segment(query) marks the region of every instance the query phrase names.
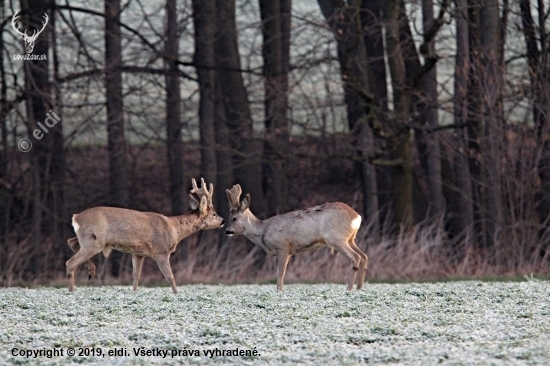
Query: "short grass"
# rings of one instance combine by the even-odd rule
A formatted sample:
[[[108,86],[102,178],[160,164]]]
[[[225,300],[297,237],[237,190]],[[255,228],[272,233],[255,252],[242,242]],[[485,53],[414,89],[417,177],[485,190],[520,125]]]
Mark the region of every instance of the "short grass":
[[[0,288],[0,364],[78,364],[83,363],[106,364],[286,364],[347,365],[379,363],[425,365],[436,364],[461,365],[539,365],[550,364],[550,281],[533,280],[520,282],[492,282],[466,281],[431,283],[367,284],[363,290],[346,292],[343,284],[288,284],[283,293],[276,293],[274,285],[188,285],[179,287],[179,294],[173,295],[168,287],[141,288],[135,293],[127,286],[81,287],[71,294],[64,288]],[[63,349],[64,355],[48,358],[46,350]],[[42,355],[25,357],[19,353],[41,351]],[[76,356],[66,356],[69,348],[75,349]],[[151,356],[144,356],[142,352],[151,351]],[[109,356],[115,349],[118,355]]]

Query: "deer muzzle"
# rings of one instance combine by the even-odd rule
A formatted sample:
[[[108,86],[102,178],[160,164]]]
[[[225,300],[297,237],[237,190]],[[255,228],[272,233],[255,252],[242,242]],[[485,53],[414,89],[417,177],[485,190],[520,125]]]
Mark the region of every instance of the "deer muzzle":
[[[226,230],[226,235],[230,237],[234,235],[234,231],[232,231]]]

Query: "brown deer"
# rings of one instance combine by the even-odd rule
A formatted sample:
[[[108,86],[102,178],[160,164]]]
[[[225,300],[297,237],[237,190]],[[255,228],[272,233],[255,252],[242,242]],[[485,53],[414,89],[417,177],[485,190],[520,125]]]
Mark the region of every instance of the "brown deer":
[[[89,279],[95,272],[95,265],[88,259],[102,251],[107,258],[113,249],[132,254],[133,274],[133,290],[136,291],[141,274],[142,265],[145,257],[150,257],[154,259],[162,272],[171,285],[173,292],[177,294],[177,289],[170,265],[169,259],[180,241],[186,237],[198,231],[219,228],[223,226],[225,222],[215,211],[212,203],[213,187],[211,183],[208,190],[203,179],[201,179],[201,189],[197,187],[196,182],[193,178],[192,183],[193,188],[190,192],[189,201],[191,212],[180,216],[168,217],[161,214],[149,212],[141,212],[122,208],[104,207],[97,207],[88,209],[78,214],[73,215],[72,224],[77,237],[68,240],[69,247],[76,253],[66,264],[70,292],[74,291],[74,272],[80,264],[86,263],[89,271]],[[195,199],[193,193],[199,197],[200,202]]]
[[[293,211],[282,215],[277,215],[265,220],[259,220],[249,209],[251,196],[247,193],[240,202],[241,188],[238,184],[233,186],[231,190],[226,190],[230,206],[230,218],[225,232],[229,236],[241,234],[265,250],[267,254],[278,258],[277,282],[277,290],[282,292],[285,273],[290,256],[294,254],[327,246],[336,250],[352,261],[353,267],[348,282],[347,290],[353,289],[357,271],[359,271],[357,289],[362,288],[369,258],[355,245],[355,237],[361,223],[361,216],[349,206],[341,202],[327,203],[304,210]]]

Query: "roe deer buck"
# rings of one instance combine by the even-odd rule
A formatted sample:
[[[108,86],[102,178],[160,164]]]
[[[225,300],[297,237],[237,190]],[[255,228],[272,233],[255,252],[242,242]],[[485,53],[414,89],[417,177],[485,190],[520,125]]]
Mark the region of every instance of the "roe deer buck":
[[[328,203],[304,210],[293,211],[282,215],[277,215],[265,220],[260,220],[249,210],[250,200],[250,195],[246,194],[240,203],[240,197],[242,190],[239,184],[233,186],[231,190],[226,190],[230,205],[230,216],[226,231],[227,236],[241,234],[265,250],[270,255],[278,257],[277,284],[277,290],[282,291],[284,278],[288,262],[291,255],[325,246],[335,249],[352,261],[353,267],[348,282],[347,289],[352,291],[357,273],[359,271],[357,289],[362,288],[369,258],[355,245],[355,237],[361,223],[361,216],[349,206],[340,202]]]
[[[192,183],[193,188],[189,196],[189,201],[191,212],[181,216],[167,217],[161,214],[149,212],[141,212],[122,208],[104,207],[91,208],[73,216],[72,224],[78,237],[67,240],[69,245],[73,251],[77,252],[66,264],[70,292],[74,291],[74,272],[80,264],[86,263],[89,270],[89,279],[95,272],[95,267],[89,259],[94,255],[102,251],[107,258],[113,249],[132,254],[133,274],[133,291],[137,290],[143,262],[146,256],[154,259],[164,275],[171,285],[173,292],[178,293],[169,262],[170,254],[174,252],[179,242],[186,237],[200,230],[214,229],[222,227],[225,222],[215,211],[212,203],[213,187],[211,183],[208,190],[203,179],[201,179],[201,189],[197,187],[196,182],[193,178]],[[200,202],[193,197],[193,193],[200,197]]]

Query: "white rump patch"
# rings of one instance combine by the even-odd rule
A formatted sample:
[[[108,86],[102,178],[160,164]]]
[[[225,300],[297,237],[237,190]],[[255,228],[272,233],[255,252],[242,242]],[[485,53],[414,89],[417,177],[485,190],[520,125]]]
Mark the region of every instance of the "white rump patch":
[[[360,215],[359,215],[354,219],[352,220],[351,224],[351,228],[356,230],[360,227],[362,219]]]
[[[104,256],[107,258],[111,253],[113,249],[113,247],[108,245],[104,247],[102,251]]]
[[[75,216],[77,215],[73,215],[72,220],[72,225],[76,234],[78,234],[78,233],[80,226],[75,220]]]

